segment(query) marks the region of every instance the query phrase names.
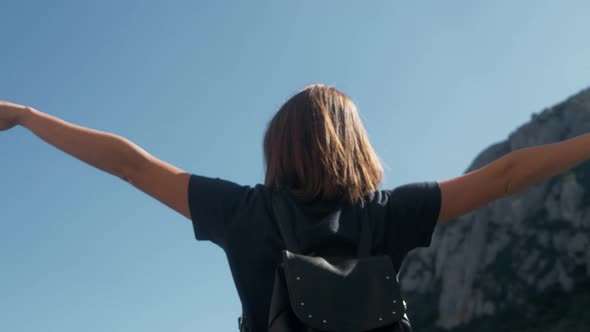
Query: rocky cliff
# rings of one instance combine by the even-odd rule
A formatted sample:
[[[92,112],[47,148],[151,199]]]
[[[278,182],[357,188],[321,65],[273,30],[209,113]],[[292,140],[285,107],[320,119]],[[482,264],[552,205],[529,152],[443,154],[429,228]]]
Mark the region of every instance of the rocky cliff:
[[[416,332],[458,328],[475,320],[499,314],[507,309],[529,304],[536,296],[554,288],[570,295],[579,284],[590,277],[590,162],[584,162],[567,172],[539,183],[517,194],[492,202],[481,208],[437,227],[430,247],[416,249],[407,255],[400,272],[400,282],[408,303],[409,314]],[[590,131],[590,89],[586,89],[561,103],[532,115],[531,121],[516,129],[506,140],[492,145],[477,156],[465,173],[479,168],[512,151],[527,147],[558,142]],[[554,301],[565,301],[562,295]]]

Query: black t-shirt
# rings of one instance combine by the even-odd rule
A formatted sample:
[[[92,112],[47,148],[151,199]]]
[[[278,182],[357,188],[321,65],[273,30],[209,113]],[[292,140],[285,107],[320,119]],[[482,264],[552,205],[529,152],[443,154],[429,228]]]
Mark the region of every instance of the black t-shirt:
[[[271,189],[260,183],[254,186],[242,185],[226,180],[191,174],[188,191],[188,198],[195,236],[197,240],[208,240],[218,245],[225,251],[246,319],[255,332],[266,331],[275,270],[284,246],[277,226],[274,221],[271,202]],[[303,252],[312,249],[334,247],[355,247],[358,242],[361,222],[368,221],[372,224],[373,240],[373,254],[388,254],[397,272],[406,254],[415,247],[429,247],[440,209],[441,199],[440,187],[435,180],[405,184],[392,190],[379,190],[366,195],[364,203],[353,206],[341,201],[300,204],[287,192],[278,193],[291,202],[293,223],[298,241]]]

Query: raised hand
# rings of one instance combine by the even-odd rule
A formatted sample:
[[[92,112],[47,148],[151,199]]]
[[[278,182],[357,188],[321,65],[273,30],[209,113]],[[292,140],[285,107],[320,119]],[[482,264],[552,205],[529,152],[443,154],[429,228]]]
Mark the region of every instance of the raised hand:
[[[27,107],[23,105],[16,104],[5,101],[0,100],[0,131],[7,130],[19,124],[20,120],[22,116],[26,111]]]

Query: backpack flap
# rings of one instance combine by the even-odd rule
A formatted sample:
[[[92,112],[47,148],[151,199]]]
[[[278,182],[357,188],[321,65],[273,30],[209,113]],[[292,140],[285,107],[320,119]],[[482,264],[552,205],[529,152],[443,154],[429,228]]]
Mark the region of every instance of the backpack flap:
[[[308,326],[318,330],[352,332],[365,331],[393,324],[402,318],[405,312],[399,286],[391,260],[388,256],[374,256],[361,258],[353,257],[315,257],[297,254],[283,249],[283,268],[292,309],[298,319]]]

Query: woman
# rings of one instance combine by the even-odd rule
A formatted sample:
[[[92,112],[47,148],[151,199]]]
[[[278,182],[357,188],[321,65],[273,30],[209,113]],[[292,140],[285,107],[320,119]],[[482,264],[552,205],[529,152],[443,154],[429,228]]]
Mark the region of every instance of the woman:
[[[354,104],[345,94],[332,87],[316,84],[307,87],[290,98],[279,110],[270,122],[264,137],[265,183],[254,186],[242,186],[230,181],[191,174],[156,158],[128,140],[116,135],[74,125],[29,107],[0,101],[0,131],[20,124],[48,143],[89,164],[122,179],[180,213],[192,222],[196,239],[213,241],[226,252],[232,273],[248,324],[253,331],[267,331],[269,307],[275,269],[284,246],[273,220],[270,199],[271,192],[282,193],[300,212],[296,225],[297,236],[303,250],[324,250],[356,246],[362,217],[370,216],[373,229],[373,252],[390,255],[397,272],[406,253],[417,247],[429,245],[435,226],[447,222],[497,199],[514,194],[540,181],[565,171],[590,157],[590,136],[586,134],[558,143],[526,148],[512,152],[477,170],[448,180],[419,182],[402,185],[392,190],[378,190],[383,173],[379,158],[371,146]]]

